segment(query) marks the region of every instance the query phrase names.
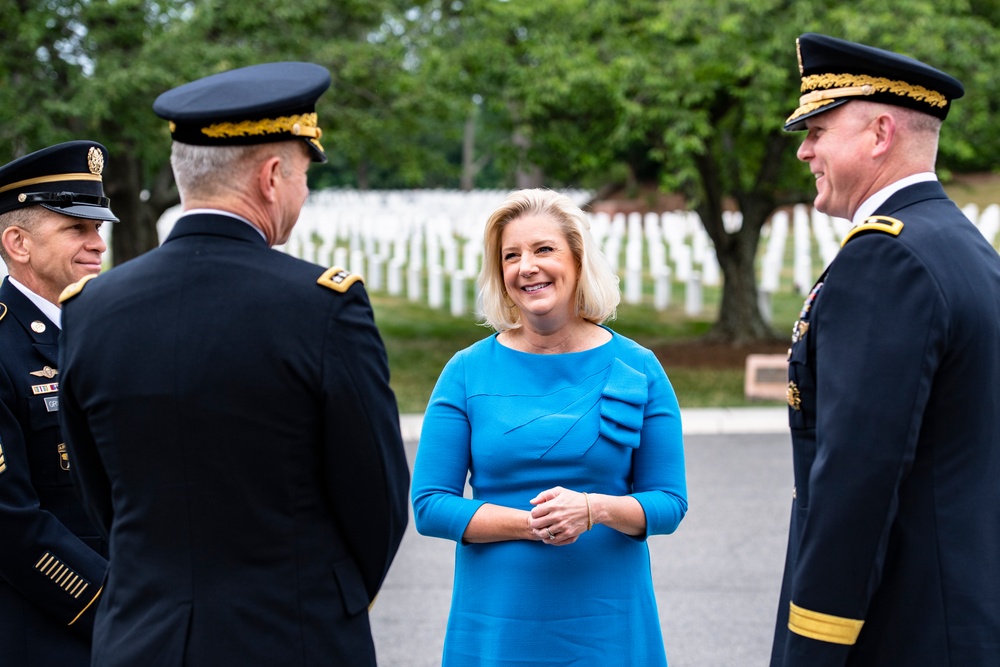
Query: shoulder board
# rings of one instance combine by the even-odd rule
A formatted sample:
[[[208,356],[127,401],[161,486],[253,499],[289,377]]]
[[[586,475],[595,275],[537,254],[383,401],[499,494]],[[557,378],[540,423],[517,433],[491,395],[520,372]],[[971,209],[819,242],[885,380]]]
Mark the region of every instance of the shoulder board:
[[[78,281],[66,287],[59,296],[59,303],[61,304],[71,299],[81,292],[86,283],[90,280],[96,277],[96,274],[90,274],[85,276]]]
[[[338,292],[346,292],[354,283],[359,281],[363,282],[362,277],[357,274],[353,274],[340,267],[332,267],[324,272],[317,281],[318,284]]]
[[[893,236],[898,236],[903,229],[904,223],[897,219],[887,216],[876,215],[869,217],[861,224],[853,228],[847,233],[842,241],[841,248],[854,236],[867,231],[876,231],[889,234]]]
[[[0,302],[0,320],[3,320],[7,313],[7,307],[4,303]]]

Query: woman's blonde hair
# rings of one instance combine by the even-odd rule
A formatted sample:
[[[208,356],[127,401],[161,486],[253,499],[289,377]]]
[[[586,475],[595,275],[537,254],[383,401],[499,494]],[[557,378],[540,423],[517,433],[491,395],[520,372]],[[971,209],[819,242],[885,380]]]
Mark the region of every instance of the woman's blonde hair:
[[[579,273],[576,293],[577,313],[585,320],[599,324],[614,317],[621,298],[618,286],[618,278],[591,234],[589,221],[585,213],[566,196],[546,189],[525,189],[511,192],[502,204],[490,216],[485,226],[482,268],[478,279],[483,323],[500,332],[521,327],[520,312],[508,296],[504,285],[501,247],[503,232],[507,224],[526,215],[547,216],[558,224],[576,261]]]

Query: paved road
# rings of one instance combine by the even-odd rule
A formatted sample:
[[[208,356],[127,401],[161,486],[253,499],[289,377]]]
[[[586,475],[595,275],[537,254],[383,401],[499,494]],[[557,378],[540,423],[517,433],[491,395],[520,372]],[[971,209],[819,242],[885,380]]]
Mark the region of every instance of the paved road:
[[[788,433],[721,434],[685,435],[690,509],[675,535],[652,537],[649,542],[653,566],[653,578],[670,667],[741,667],[767,664],[783,563],[792,483],[790,448]],[[418,535],[411,525],[371,615],[380,667],[434,667],[439,665],[451,591],[454,543]],[[408,438],[407,447],[411,462],[416,448],[415,440]]]

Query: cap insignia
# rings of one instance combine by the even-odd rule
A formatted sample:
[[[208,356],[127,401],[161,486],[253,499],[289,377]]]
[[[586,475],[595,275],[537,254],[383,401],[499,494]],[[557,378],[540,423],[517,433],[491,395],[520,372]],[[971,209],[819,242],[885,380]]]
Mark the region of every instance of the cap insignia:
[[[98,148],[91,146],[88,151],[87,162],[90,173],[98,176],[102,174],[104,166],[104,157],[102,152]]]

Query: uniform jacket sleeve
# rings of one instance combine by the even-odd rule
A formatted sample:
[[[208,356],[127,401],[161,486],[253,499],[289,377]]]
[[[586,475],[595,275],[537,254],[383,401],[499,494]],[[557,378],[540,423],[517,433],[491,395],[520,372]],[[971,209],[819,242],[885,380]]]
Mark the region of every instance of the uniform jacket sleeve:
[[[17,400],[13,384],[5,367],[0,367],[0,444],[3,456],[0,475],[0,525],[3,535],[3,545],[0,549],[0,575],[26,598],[83,637],[89,638],[92,632],[94,614],[107,564],[104,558],[84,543],[51,513],[42,508],[31,478],[25,433],[10,407]]]
[[[805,335],[816,335],[816,390],[817,410],[815,460],[808,476],[809,492],[798,558],[791,579],[791,603],[799,608],[821,616],[819,626],[837,634],[846,620],[863,622],[881,578],[889,536],[897,509],[899,488],[913,464],[918,436],[933,377],[942,357],[947,306],[938,288],[918,258],[899,239],[883,234],[871,234],[856,238],[846,245],[833,265],[814,308],[814,329]],[[784,664],[814,667],[845,664],[850,646],[816,639],[793,632],[788,634]]]
[[[408,518],[409,470],[401,437],[397,404],[389,383],[388,361],[363,285],[357,283],[339,298],[328,322],[323,354],[323,390],[326,430],[326,468],[332,507],[364,581],[370,601],[374,599],[402,540]]]

